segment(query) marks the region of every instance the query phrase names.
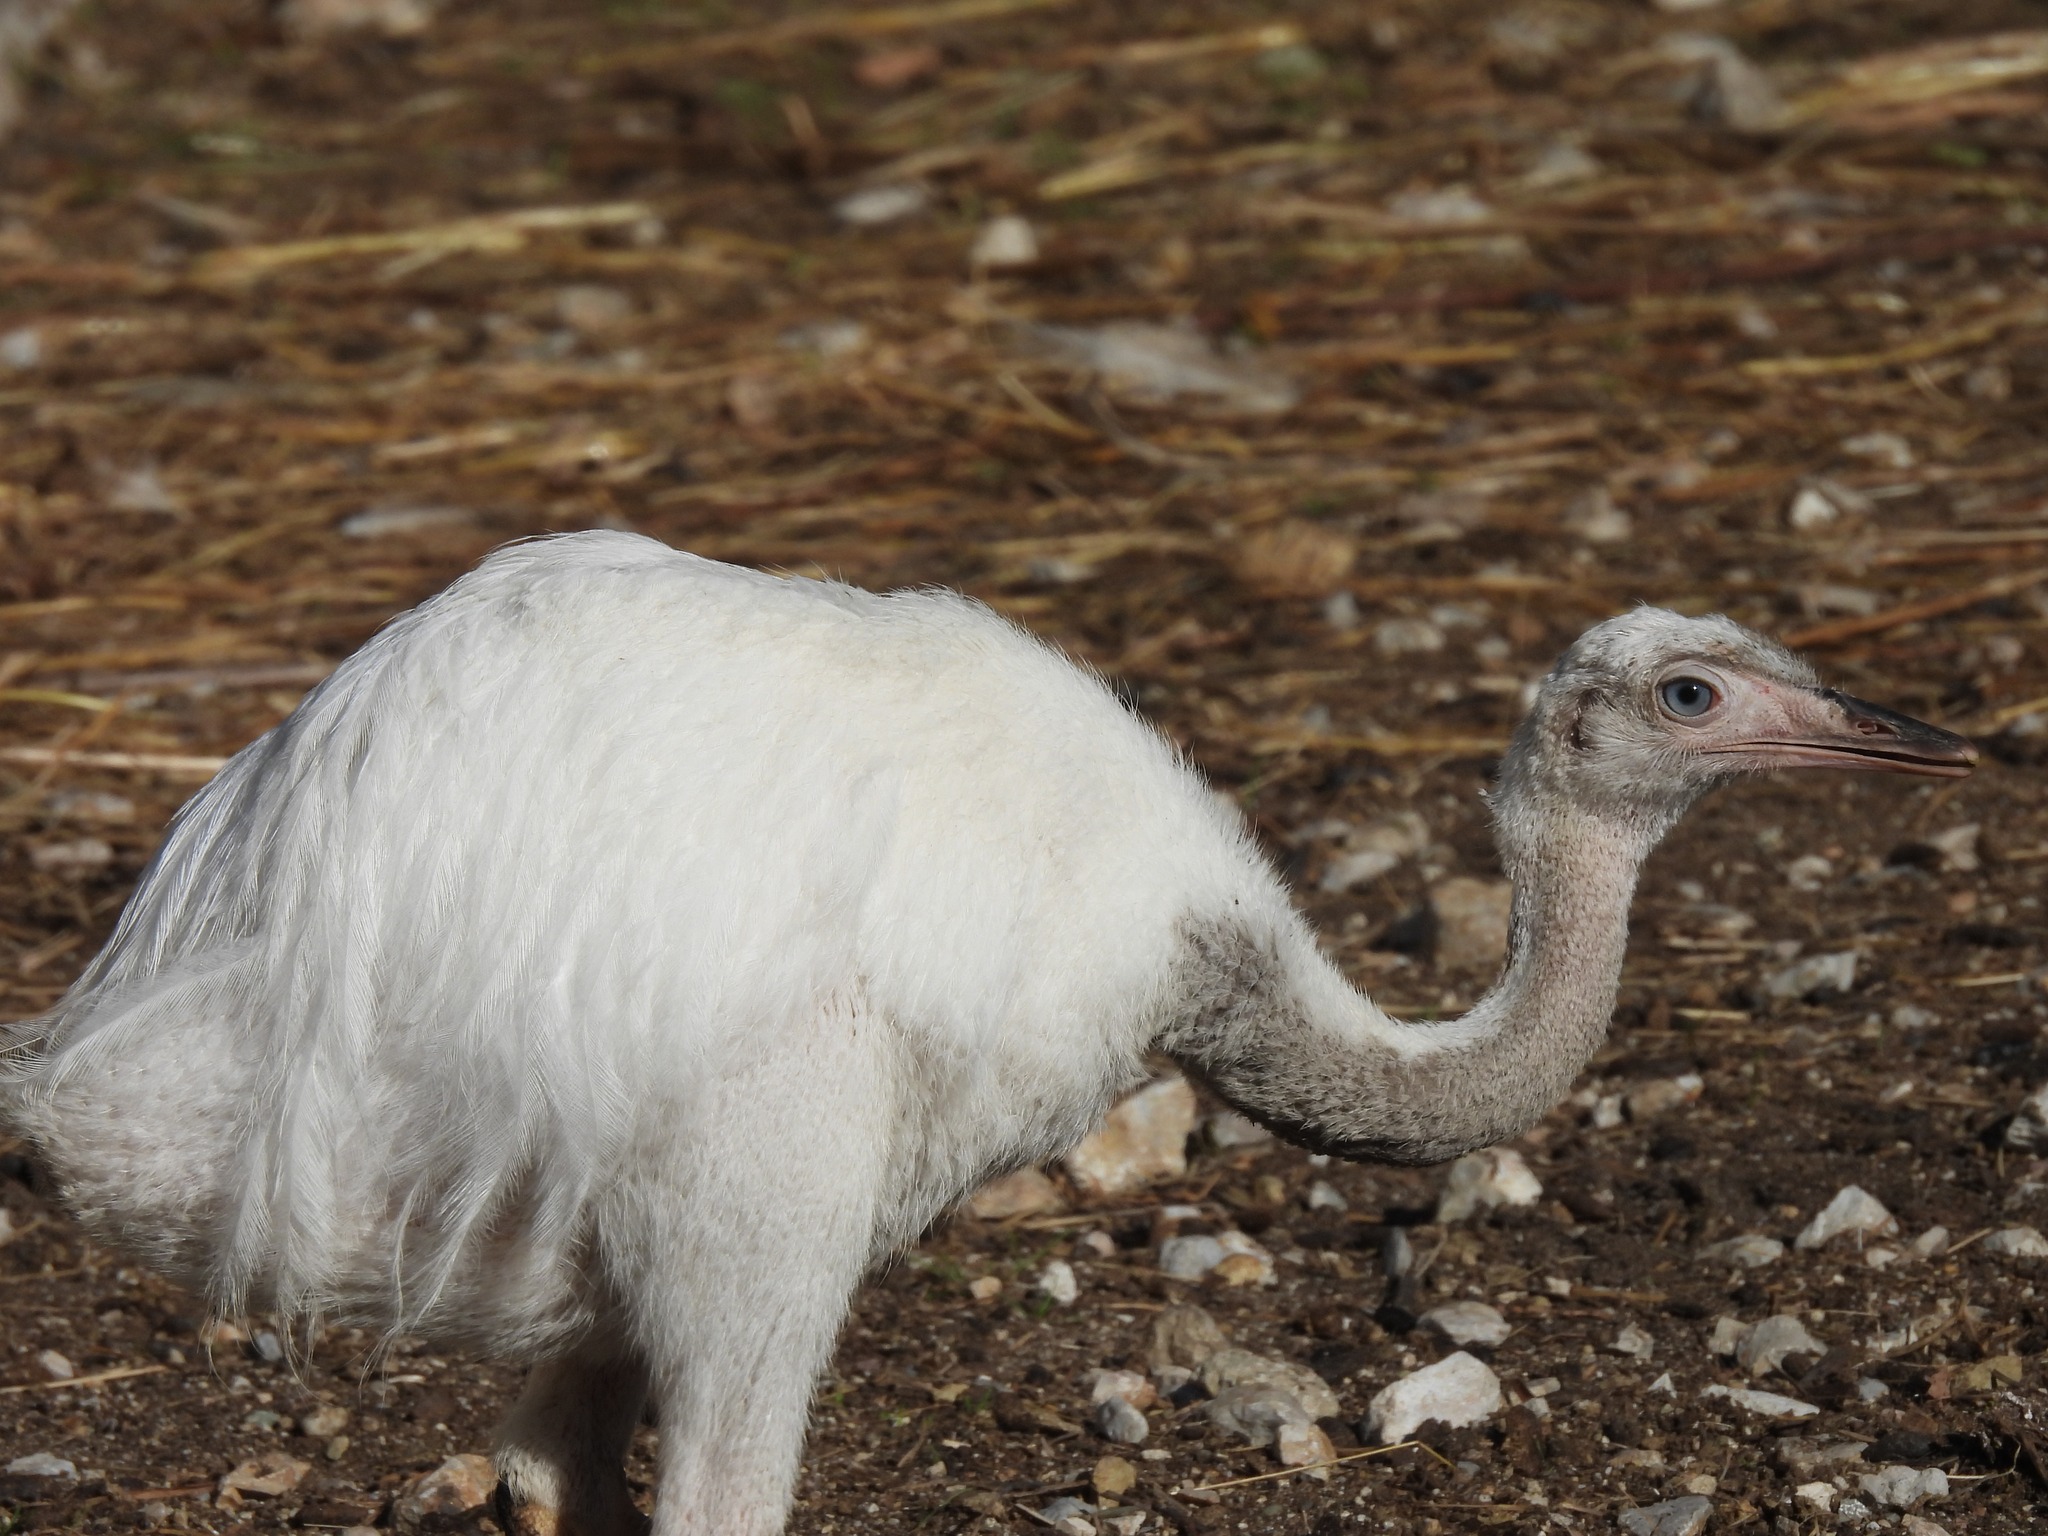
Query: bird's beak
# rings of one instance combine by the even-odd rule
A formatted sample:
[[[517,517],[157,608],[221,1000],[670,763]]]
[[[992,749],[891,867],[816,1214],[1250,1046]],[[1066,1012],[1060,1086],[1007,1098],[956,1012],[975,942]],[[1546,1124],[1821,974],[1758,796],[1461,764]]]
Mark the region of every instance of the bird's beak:
[[[1786,718],[1782,732],[1773,730],[1769,738],[1742,742],[1737,749],[1765,768],[1826,768],[1894,773],[1939,778],[1968,777],[1979,759],[1976,747],[1965,737],[1871,703],[1827,689],[1781,696]]]

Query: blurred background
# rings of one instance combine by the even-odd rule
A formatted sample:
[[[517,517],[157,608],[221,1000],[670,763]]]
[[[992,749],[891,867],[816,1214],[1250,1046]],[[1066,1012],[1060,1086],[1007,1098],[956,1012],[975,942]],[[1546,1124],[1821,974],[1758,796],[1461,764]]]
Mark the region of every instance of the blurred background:
[[[2048,27],[2026,0],[1432,0],[1295,4],[961,0],[879,6],[500,0],[0,0],[0,741],[0,1018],[46,1008],[100,943],[178,802],[367,636],[508,538],[585,527],[628,528],[719,559],[866,584],[959,586],[1098,668],[1244,808],[1349,971],[1397,1012],[1457,1011],[1485,987],[1502,942],[1504,901],[1479,791],[1533,680],[1585,625],[1639,601],[1731,615],[1807,651],[1835,683],[1980,737],[1988,763],[1968,784],[1759,783],[1698,813],[1650,866],[1613,1047],[1523,1154],[1547,1193],[1471,1228],[1427,1224],[1438,1256],[1404,1295],[1487,1296],[1517,1328],[1494,1358],[1514,1396],[1558,1401],[1421,1453],[1199,1496],[1186,1490],[1272,1469],[1272,1456],[1178,1408],[1121,1494],[1097,1486],[1081,1368],[1141,1360],[1150,1313],[1197,1288],[1242,1341],[1317,1364],[1351,1418],[1402,1365],[1442,1351],[1383,1307],[1385,1230],[1433,1213],[1442,1173],[1326,1169],[1227,1125],[1197,1133],[1186,1171],[1113,1193],[1064,1169],[1003,1215],[963,1218],[865,1296],[814,1439],[796,1531],[1035,1529],[1056,1495],[1186,1530],[1609,1529],[1624,1508],[1706,1498],[1718,1529],[1833,1529],[1838,1504],[1972,1532],[2026,1529],[2048,1478],[2041,1260],[1984,1236],[2042,1224],[2042,969],[2048,692]],[[417,1351],[362,1395],[344,1332],[295,1380],[256,1324],[200,1340],[194,1303],[84,1243],[0,1139],[0,1446],[71,1466],[6,1474],[0,1529],[430,1524],[406,1479],[486,1446],[510,1373]],[[1743,1234],[1789,1240],[1846,1185],[1874,1191],[1905,1240],[1940,1226],[1957,1253],[1893,1265],[1795,1249],[1754,1270],[1699,1255]],[[1703,1387],[1744,1378],[1709,1347],[1714,1319],[1793,1312],[1832,1350],[1775,1382],[1824,1419],[1745,1417]],[[1239,1284],[1161,1274],[1156,1244],[1182,1229],[1254,1236],[1279,1263]],[[1946,1494],[1885,1499],[1786,1443],[1888,1443],[1890,1462],[1952,1474]],[[1072,1307],[1031,1286],[1053,1255],[1081,1277]]]

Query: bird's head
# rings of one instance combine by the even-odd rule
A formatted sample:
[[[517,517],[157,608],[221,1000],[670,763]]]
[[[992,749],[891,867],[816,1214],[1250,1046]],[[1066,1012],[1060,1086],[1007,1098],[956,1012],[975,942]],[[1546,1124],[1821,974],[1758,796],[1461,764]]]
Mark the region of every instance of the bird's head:
[[[1719,615],[1694,618],[1647,606],[1601,623],[1578,638],[1546,677],[1502,767],[1502,792],[1533,791],[1550,804],[1562,799],[1598,816],[1616,818],[1659,836],[1700,794],[1735,776],[1777,769],[1833,768],[1948,778],[1966,777],[1978,759],[1975,746],[1956,734],[1824,687],[1811,667],[1783,647]]]

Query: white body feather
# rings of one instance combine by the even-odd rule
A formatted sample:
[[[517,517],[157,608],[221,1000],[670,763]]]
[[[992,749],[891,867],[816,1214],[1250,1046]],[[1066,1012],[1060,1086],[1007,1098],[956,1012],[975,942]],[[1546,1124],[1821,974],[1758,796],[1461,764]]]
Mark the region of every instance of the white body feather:
[[[1234,816],[1095,680],[973,602],[945,593],[878,594],[718,566],[627,535],[587,534],[512,547],[377,636],[185,807],[105,952],[51,1017],[23,1110],[89,1222],[230,1309],[252,1302],[545,1353],[636,1304],[637,1273],[679,1261],[656,1230],[683,1220],[726,1249],[715,1268],[784,1263],[781,1223],[823,1189],[847,1228],[835,1271],[907,1239],[988,1175],[1067,1147],[1144,1071],[1184,916],[1266,898],[1283,927],[1294,920]],[[687,1320],[644,1316],[627,1323],[633,1337]]]

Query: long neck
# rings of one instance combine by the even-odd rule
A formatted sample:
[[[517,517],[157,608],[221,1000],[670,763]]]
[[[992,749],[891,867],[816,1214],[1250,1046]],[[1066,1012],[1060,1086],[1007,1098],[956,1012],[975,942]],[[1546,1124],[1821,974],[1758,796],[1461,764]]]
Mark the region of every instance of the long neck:
[[[1341,1156],[1399,1162],[1432,1163],[1517,1136],[1562,1097],[1605,1037],[1626,946],[1628,909],[1641,862],[1661,831],[1554,813],[1527,820],[1500,806],[1503,852],[1515,887],[1509,960],[1497,984],[1467,1015],[1447,1022],[1402,1023],[1388,1019],[1344,981],[1297,919],[1255,936],[1245,924],[1194,925],[1189,932],[1193,978],[1161,1043],[1234,1106],[1288,1138]]]

